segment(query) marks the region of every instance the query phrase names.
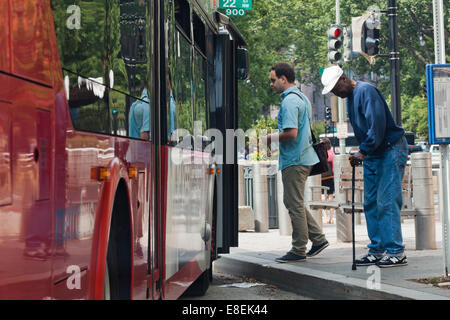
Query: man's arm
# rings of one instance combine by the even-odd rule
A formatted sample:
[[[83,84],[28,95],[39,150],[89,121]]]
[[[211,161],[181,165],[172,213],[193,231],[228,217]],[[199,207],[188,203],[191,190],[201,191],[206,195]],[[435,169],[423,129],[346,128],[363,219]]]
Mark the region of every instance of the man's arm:
[[[298,129],[294,128],[288,128],[283,131],[284,132],[272,134],[263,137],[263,141],[265,141],[267,145],[270,145],[272,141],[277,141],[284,142],[292,140],[296,138],[298,133]]]

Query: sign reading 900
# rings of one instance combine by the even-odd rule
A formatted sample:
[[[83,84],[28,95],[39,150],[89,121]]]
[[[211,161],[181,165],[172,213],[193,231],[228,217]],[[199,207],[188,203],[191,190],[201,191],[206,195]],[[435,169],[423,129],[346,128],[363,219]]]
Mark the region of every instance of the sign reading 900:
[[[241,8],[239,9],[235,8],[231,9],[232,8],[229,8],[225,9],[225,15],[230,16],[244,16],[245,14],[245,10]]]
[[[242,9],[251,10],[252,8],[252,0],[219,0],[219,8],[224,9]]]

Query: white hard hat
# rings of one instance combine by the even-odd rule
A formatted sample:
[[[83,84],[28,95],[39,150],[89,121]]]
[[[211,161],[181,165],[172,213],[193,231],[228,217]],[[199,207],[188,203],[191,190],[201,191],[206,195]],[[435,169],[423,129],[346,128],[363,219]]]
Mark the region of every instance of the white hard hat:
[[[338,66],[334,65],[329,67],[324,70],[321,79],[321,81],[324,87],[322,94],[324,95],[328,93],[333,89],[343,73],[343,70]]]

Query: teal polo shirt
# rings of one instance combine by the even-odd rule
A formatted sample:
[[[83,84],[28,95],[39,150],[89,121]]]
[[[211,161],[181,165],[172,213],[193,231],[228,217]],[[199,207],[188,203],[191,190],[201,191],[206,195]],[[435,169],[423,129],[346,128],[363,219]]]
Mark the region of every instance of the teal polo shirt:
[[[289,128],[295,128],[299,130],[296,138],[292,140],[284,142],[279,142],[279,170],[283,170],[287,167],[295,165],[300,165],[311,166],[319,162],[318,157],[313,147],[310,125],[312,110],[311,104],[306,96],[305,97],[295,85],[282,92],[281,96],[282,100],[278,116],[278,128],[280,133]],[[288,94],[295,91],[296,94]],[[297,95],[298,94],[302,97],[302,99]]]
[[[130,109],[129,116],[129,133],[130,137],[140,138],[140,133],[143,132],[150,131],[150,111],[148,94],[146,89],[144,89],[140,99],[135,101],[132,105]]]

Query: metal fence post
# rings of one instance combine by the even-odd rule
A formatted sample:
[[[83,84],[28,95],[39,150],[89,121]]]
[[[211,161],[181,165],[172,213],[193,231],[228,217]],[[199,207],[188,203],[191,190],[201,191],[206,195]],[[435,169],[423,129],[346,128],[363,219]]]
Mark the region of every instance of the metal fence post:
[[[434,202],[433,185],[432,168],[431,153],[425,152],[411,154],[411,162],[413,186],[413,193],[414,207],[416,210],[415,224],[416,250],[432,249],[436,249],[435,230],[435,221]]]
[[[337,240],[343,242],[348,242],[352,241],[352,224],[351,215],[344,213],[339,207],[335,212],[336,222],[336,226]],[[334,160],[334,170],[335,192],[335,198],[338,203],[345,203],[346,198],[344,191],[342,191],[340,187],[341,181],[342,167],[350,167],[349,156],[345,154],[343,155],[335,155]]]
[[[239,164],[238,167],[238,179],[239,183],[238,188],[238,195],[239,199],[238,202],[238,206],[245,206],[245,187],[244,170],[244,166],[241,164]]]
[[[305,207],[309,210],[311,214],[314,218],[319,226],[323,229],[322,213],[322,209],[318,209],[314,210],[310,209],[308,205],[306,204],[310,201],[321,201],[322,199],[321,198],[322,194],[321,189],[317,188],[312,189],[311,186],[321,186],[321,175],[319,174],[320,175],[309,176],[306,182],[305,191]]]
[[[249,164],[248,163],[243,167],[244,185],[244,200],[245,206],[250,206],[253,210],[253,164]]]
[[[268,202],[269,210],[268,214],[269,222],[269,229],[277,229],[279,224],[278,223],[278,218],[277,195],[277,163],[270,161],[267,165],[267,173],[268,195]]]
[[[255,162],[253,166],[253,205],[255,217],[255,232],[268,232],[269,227],[268,224],[269,220],[268,213],[268,196],[267,173],[267,164],[260,162]]]

